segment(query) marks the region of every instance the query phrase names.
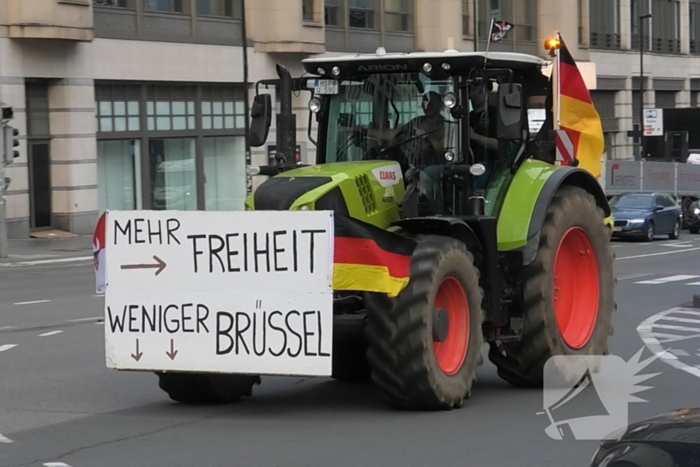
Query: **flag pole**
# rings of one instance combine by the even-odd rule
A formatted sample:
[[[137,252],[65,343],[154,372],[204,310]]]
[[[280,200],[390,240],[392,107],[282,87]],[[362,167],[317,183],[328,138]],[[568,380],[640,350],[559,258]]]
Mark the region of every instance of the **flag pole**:
[[[556,132],[560,130],[560,113],[561,103],[560,80],[560,54],[561,46],[555,51],[552,73],[552,78],[554,97],[553,101],[554,109],[554,117],[553,128]],[[561,43],[561,35],[557,30],[556,34]]]
[[[484,59],[484,66],[486,66],[487,62],[487,57],[489,52],[491,40],[493,35],[493,27],[495,22],[495,18],[491,18],[490,29],[489,27],[488,33],[488,37],[486,49]]]

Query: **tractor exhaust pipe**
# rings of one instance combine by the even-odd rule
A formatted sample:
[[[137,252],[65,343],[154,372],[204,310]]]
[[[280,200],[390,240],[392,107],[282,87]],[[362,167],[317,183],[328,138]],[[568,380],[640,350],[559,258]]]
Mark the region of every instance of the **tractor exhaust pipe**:
[[[292,77],[286,67],[278,64],[276,68],[280,81],[280,88],[279,88],[281,108],[276,120],[277,124],[277,142],[276,157],[277,161],[289,164],[295,162],[296,148],[296,116],[292,111]]]

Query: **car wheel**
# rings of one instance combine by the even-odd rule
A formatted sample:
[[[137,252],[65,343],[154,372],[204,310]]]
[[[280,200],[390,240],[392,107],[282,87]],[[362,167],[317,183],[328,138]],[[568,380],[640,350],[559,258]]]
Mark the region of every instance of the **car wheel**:
[[[648,242],[652,242],[654,240],[655,234],[655,229],[654,224],[653,222],[649,222],[645,230],[644,235],[644,240]]]
[[[680,219],[678,219],[674,222],[674,226],[673,229],[671,233],[669,233],[669,238],[673,240],[678,239],[680,236],[681,227],[681,223]]]

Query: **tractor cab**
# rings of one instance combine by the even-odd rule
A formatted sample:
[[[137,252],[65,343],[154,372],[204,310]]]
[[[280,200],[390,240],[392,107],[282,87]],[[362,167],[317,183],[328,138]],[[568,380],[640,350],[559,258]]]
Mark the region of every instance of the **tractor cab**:
[[[543,107],[549,79],[542,74],[543,60],[535,56],[513,53],[462,53],[454,51],[430,53],[390,54],[380,49],[376,54],[307,59],[302,62],[306,72],[316,77],[292,80],[282,67],[278,67],[283,102],[292,93],[284,90],[284,81],[293,90],[310,91],[309,108],[318,125],[318,133],[311,138],[317,145],[317,165],[356,164],[372,161],[390,161],[398,165],[405,187],[402,199],[397,199],[400,218],[441,215],[456,216],[470,214],[497,216],[499,204],[513,170],[525,157],[529,139],[528,109]],[[264,143],[271,121],[269,95],[256,95],[251,129],[255,146]],[[278,148],[284,148],[294,136],[295,116],[286,115],[284,105],[278,119]],[[280,161],[296,146],[281,150]],[[280,164],[276,171],[299,167]]]

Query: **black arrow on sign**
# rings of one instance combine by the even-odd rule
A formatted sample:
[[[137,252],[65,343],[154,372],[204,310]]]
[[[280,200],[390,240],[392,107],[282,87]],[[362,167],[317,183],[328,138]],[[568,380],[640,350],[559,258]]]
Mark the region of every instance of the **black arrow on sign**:
[[[178,352],[177,350],[174,350],[174,341],[175,340],[171,339],[170,344],[170,352],[167,352],[166,350],[166,355],[172,360],[174,360]]]
[[[133,358],[138,362],[141,358],[143,354],[143,353],[139,351],[139,341],[140,340],[136,339],[136,352],[135,356],[133,353],[131,356]]]
[[[155,273],[156,276],[160,274],[164,270],[167,265],[165,262],[158,257],[154,255],[153,258],[156,262],[156,264],[140,264],[122,265],[121,269],[125,270],[134,269],[157,269]]]

